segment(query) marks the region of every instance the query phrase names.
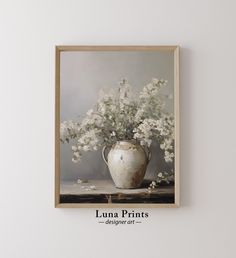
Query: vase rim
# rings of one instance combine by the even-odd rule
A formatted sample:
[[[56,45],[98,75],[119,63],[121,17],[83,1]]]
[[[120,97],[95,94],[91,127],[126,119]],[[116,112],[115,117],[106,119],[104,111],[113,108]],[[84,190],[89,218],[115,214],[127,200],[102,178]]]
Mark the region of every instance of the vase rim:
[[[130,145],[130,143],[134,144],[138,144],[137,141],[133,140],[121,140],[119,141],[115,142],[119,144],[123,145],[121,144],[125,144],[129,143]]]

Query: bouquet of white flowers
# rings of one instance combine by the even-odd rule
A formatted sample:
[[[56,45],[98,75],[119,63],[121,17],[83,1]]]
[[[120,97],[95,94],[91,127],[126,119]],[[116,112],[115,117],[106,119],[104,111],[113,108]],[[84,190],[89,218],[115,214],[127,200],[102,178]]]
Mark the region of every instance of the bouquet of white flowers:
[[[72,147],[73,155],[72,162],[78,162],[81,158],[83,151],[96,151],[99,147],[111,146],[118,141],[127,140],[133,140],[142,145],[150,146],[153,140],[159,142],[161,148],[164,152],[164,157],[166,162],[172,162],[174,157],[174,116],[164,110],[165,100],[165,95],[160,94],[160,89],[167,84],[167,80],[152,79],[152,81],[143,88],[138,97],[134,97],[131,91],[131,86],[124,79],[120,84],[118,90],[111,90],[107,93],[102,91],[94,108],[89,110],[81,121],[64,121],[61,125],[61,140],[63,143],[73,140],[74,144]]]

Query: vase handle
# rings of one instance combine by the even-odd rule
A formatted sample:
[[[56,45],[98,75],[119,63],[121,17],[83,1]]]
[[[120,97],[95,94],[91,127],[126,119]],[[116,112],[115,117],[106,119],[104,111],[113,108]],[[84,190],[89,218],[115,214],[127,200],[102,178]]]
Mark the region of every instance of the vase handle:
[[[149,147],[146,146],[144,147],[143,148],[146,154],[147,158],[147,164],[150,162],[152,155]]]
[[[108,166],[108,162],[106,158],[105,152],[107,148],[107,146],[104,146],[102,150],[102,157],[107,166]]]

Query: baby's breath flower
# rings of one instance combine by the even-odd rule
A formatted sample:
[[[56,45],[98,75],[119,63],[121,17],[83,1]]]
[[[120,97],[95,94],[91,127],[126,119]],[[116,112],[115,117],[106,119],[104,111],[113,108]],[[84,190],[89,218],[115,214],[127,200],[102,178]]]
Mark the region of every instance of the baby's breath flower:
[[[122,140],[137,140],[141,145],[150,146],[153,140],[158,141],[163,152],[164,156],[166,162],[172,162],[174,158],[174,119],[172,115],[167,113],[164,109],[163,95],[160,94],[161,88],[167,84],[167,80],[153,78],[143,89],[137,98],[131,91],[131,87],[125,79],[121,81],[118,90],[101,91],[97,102],[93,109],[88,110],[82,121],[78,122],[68,121],[62,122],[60,130],[62,142],[68,142],[73,139],[76,144],[71,147],[73,154],[72,162],[78,162],[81,158],[82,153],[88,151],[95,151],[104,146],[113,144]]]
[[[88,110],[86,114],[89,116],[92,115],[93,111],[93,109],[89,109],[91,110]]]
[[[71,147],[72,151],[77,151],[77,147],[75,146],[73,146]]]
[[[73,157],[72,160],[73,163],[78,163],[80,161],[78,159]]]

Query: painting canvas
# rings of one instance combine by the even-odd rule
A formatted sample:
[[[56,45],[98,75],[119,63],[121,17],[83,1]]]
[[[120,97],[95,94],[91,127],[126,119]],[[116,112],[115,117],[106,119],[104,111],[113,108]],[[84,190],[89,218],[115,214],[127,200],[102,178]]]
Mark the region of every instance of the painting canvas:
[[[179,46],[56,46],[56,85],[55,162],[55,207],[177,207],[179,203]]]

